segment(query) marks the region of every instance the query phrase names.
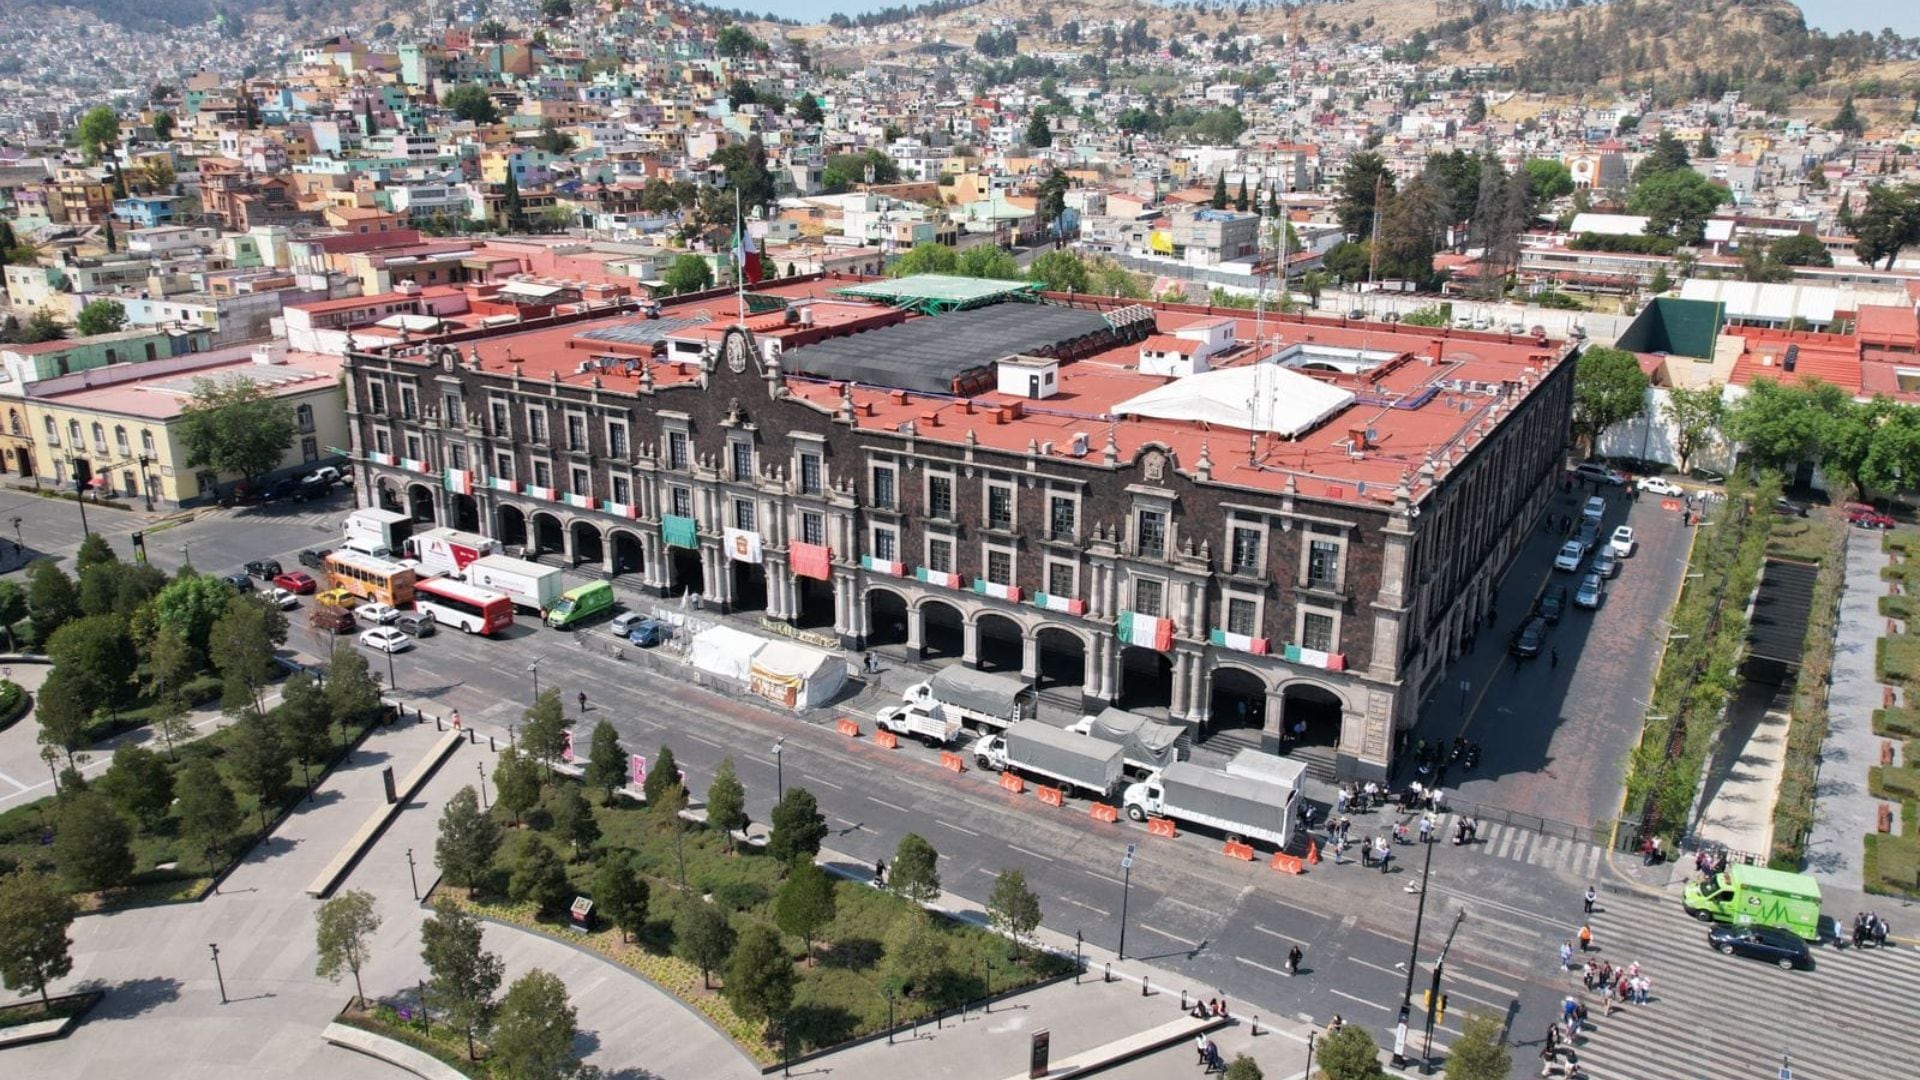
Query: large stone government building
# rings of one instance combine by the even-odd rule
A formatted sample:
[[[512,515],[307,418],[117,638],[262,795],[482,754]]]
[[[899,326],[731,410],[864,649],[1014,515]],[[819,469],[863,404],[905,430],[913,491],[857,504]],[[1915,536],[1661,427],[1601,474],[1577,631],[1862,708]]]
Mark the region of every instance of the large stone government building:
[[[1559,481],[1570,423],[1573,347],[1534,338],[1035,294],[1021,284],[921,278],[869,283],[815,278],[643,307],[623,301],[561,306],[545,317],[422,339],[350,342],[347,402],[361,498],[668,595],[691,590],[709,603],[832,634],[850,648],[894,645],[1004,671],[1108,705],[1165,713],[1201,739],[1221,736],[1276,747],[1282,730],[1304,723],[1302,746],[1349,776],[1380,776],[1449,658],[1488,609],[1496,580]]]

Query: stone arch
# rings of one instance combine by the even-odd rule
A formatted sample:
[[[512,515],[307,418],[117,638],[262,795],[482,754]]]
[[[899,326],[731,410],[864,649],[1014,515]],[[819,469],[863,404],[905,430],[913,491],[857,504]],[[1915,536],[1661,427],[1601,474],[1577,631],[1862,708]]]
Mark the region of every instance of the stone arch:
[[[1207,691],[1209,737],[1228,733],[1230,738],[1243,738],[1271,751],[1277,741],[1277,727],[1271,737],[1262,737],[1267,726],[1270,696],[1275,692],[1272,674],[1244,664],[1215,662],[1209,672]]]
[[[395,512],[402,512],[402,501],[399,483],[395,478],[383,476],[376,479],[375,484],[376,501],[379,509]]]
[[[1050,621],[1040,621],[1034,625],[1031,632],[1035,645],[1036,680],[1040,687],[1082,687],[1083,697],[1088,673],[1088,665],[1093,649],[1092,637],[1080,628]]]
[[[923,658],[939,657],[958,658],[964,654],[966,618],[962,609],[950,600],[938,597],[922,597],[914,605],[912,610],[922,629],[920,639]]]
[[[525,510],[516,504],[503,502],[498,505],[496,512],[497,525],[496,538],[505,547],[525,547],[529,541],[529,526]]]
[[[1282,681],[1274,693],[1280,704],[1277,733],[1283,745],[1290,747],[1317,746],[1339,747],[1342,741],[1342,729],[1346,715],[1358,715],[1362,710],[1350,700],[1347,688],[1313,677],[1294,677]]]
[[[405,490],[406,504],[406,512],[413,521],[421,523],[430,523],[436,520],[433,489],[424,483],[408,483]]]
[[[1023,666],[1025,643],[1028,632],[1022,621],[1005,612],[994,610],[980,610],[975,612],[972,621],[975,639],[975,657],[978,667],[983,670],[1020,672]]]
[[[528,518],[530,541],[528,546],[530,556],[549,551],[560,552],[565,550],[565,529],[561,518],[555,512],[544,510],[534,510]]]
[[[605,531],[605,539],[612,557],[611,569],[613,574],[634,573],[645,573],[645,556],[644,543],[639,535],[628,529],[615,527]]]
[[[868,585],[862,601],[866,606],[867,644],[871,647],[905,644],[909,640],[908,628],[913,602],[905,592],[891,587]]]
[[[599,525],[589,519],[577,517],[567,521],[567,531],[571,544],[571,560],[574,565],[590,564],[598,566],[604,564],[605,546],[603,534]]]
[[[448,497],[448,515],[450,527],[469,532],[478,532],[480,528],[480,515],[478,502],[473,496],[459,493],[450,493]]]

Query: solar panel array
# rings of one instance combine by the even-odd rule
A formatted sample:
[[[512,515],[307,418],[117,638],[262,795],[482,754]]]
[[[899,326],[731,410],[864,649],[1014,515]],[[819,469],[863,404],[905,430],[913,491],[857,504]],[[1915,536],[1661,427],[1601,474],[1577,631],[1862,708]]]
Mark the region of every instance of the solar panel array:
[[[649,346],[682,331],[710,323],[711,318],[703,313],[700,317],[688,318],[637,319],[586,331],[579,335],[581,338],[633,345]]]
[[[950,393],[957,378],[1009,356],[1053,352],[1066,343],[1097,334],[1111,336],[1111,328],[1099,312],[1036,304],[998,304],[987,307],[920,318],[790,350],[781,357],[787,372],[919,392]]]

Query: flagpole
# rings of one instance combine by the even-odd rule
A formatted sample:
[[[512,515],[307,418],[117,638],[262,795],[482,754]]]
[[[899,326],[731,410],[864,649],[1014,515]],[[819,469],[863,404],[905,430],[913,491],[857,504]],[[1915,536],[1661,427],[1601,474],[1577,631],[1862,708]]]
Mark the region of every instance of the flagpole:
[[[746,225],[741,207],[740,189],[736,186],[735,190],[736,202],[736,241],[733,254],[736,265],[736,280],[739,326],[744,331],[746,327],[745,276],[745,233]]]

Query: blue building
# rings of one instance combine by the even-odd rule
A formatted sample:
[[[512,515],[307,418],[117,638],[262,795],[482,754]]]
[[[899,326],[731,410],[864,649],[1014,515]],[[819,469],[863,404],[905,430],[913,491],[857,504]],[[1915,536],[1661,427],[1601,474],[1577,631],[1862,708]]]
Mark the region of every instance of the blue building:
[[[173,221],[175,196],[133,196],[113,201],[112,216],[117,220],[130,223],[136,227],[145,228],[169,224]]]

